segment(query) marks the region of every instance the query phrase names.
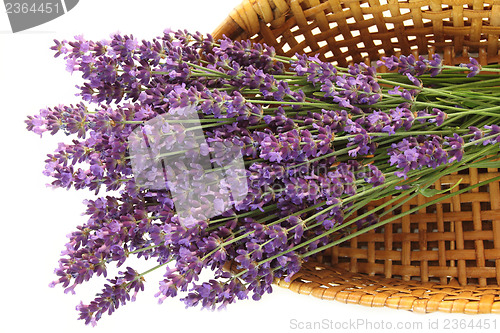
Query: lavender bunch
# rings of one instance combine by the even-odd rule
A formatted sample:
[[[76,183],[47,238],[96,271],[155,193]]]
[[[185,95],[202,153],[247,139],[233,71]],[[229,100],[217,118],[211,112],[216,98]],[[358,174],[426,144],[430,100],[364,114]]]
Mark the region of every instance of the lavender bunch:
[[[74,41],[54,41],[55,56],[65,58],[67,71],[81,73],[83,82],[79,88],[80,104],[47,108],[26,120],[27,128],[37,134],[63,132],[72,138],[47,156],[44,174],[52,178],[51,186],[90,190],[99,197],[85,201],[87,221],[70,234],[56,272],[57,278],[50,286],[61,284],[67,293],[95,276],[107,276],[109,268],[123,266],[131,255],[157,262],[153,268],[141,273],[128,266],[108,283],[92,302],[78,305],[81,320],[95,325],[105,312],[109,314],[144,290],[145,274],[160,268],[165,272],[156,295],[160,303],[169,297],[179,297],[188,305],[214,309],[250,297],[257,300],[270,291],[275,277],[291,278],[311,255],[402,216],[390,211],[382,213],[384,206],[366,212],[362,209],[370,201],[391,195],[397,198],[432,192],[428,187],[441,176],[475,165],[499,166],[496,161],[500,139],[498,96],[498,68],[481,68],[474,59],[460,67],[444,66],[437,54],[430,58],[407,56],[382,58],[377,65],[389,68],[387,74],[362,63],[343,68],[301,54],[289,59],[276,54],[273,47],[225,38],[217,42],[211,37],[185,31],[168,31],[150,41],[140,41],[131,35],[112,35],[109,40],[96,42],[77,36]],[[202,270],[213,270],[213,279],[199,282]]]

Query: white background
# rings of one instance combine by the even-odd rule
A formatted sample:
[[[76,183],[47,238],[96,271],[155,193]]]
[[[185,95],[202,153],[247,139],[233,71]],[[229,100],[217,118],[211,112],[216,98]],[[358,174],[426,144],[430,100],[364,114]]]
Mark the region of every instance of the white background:
[[[119,309],[111,317],[105,316],[94,329],[77,320],[76,305],[82,300],[88,304],[96,292],[100,291],[103,279],[79,287],[75,296],[64,294],[61,287],[50,289],[47,284],[55,278],[53,271],[66,240],[66,235],[85,221],[83,199],[92,197],[91,193],[50,189],[44,185],[50,180],[42,175],[46,153],[52,153],[58,141],[68,140],[62,134],[55,137],[45,135],[43,139],[25,130],[24,121],[27,115],[34,114],[41,108],[78,102],[75,85],[81,82],[76,71],[72,76],[66,71],[63,58],[53,59],[52,39],[70,39],[81,33],[88,39],[102,40],[117,31],[126,34],[133,34],[140,40],[159,36],[165,28],[196,30],[206,33],[211,32],[241,0],[128,1],[122,0],[81,0],[79,4],[67,14],[52,21],[24,32],[12,34],[5,11],[0,6],[0,141],[1,145],[0,184],[4,196],[0,200],[0,305],[0,332],[108,332],[112,329],[118,332],[156,332],[197,331],[210,333],[223,331],[246,332],[284,332],[313,331],[299,329],[292,323],[331,320],[347,325],[349,321],[368,320],[375,325],[390,322],[394,326],[399,320],[409,325],[415,322],[423,325],[423,331],[446,332],[451,330],[428,330],[428,322],[437,320],[442,329],[447,320],[496,319],[500,329],[500,319],[493,315],[473,316],[436,313],[423,315],[400,310],[370,308],[331,301],[322,301],[311,296],[300,295],[277,287],[260,301],[241,301],[220,312],[203,311],[198,308],[186,309],[179,300],[169,299],[159,306],[153,296],[157,291],[157,282],[161,277],[161,271],[147,276],[146,291],[138,295],[137,301]],[[140,271],[146,270],[152,262],[134,266]],[[340,330],[345,331],[372,331],[362,326],[357,330]]]

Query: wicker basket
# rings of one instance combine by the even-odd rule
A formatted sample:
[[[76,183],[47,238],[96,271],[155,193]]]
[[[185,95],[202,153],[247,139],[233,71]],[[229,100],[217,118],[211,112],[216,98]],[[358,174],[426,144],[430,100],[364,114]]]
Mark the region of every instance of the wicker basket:
[[[307,263],[291,282],[275,281],[278,285],[302,294],[371,306],[384,306],[421,312],[437,311],[467,313],[500,313],[500,183],[497,181],[431,206],[332,248]],[[354,62],[378,60],[381,56],[406,54],[425,55],[439,52],[447,64],[467,63],[470,56],[476,57],[482,65],[500,62],[500,0],[258,0],[244,0],[212,34],[218,39],[224,35],[233,39],[248,39],[273,46],[279,54],[292,56],[296,53],[319,54],[320,59],[337,63],[342,66]],[[468,186],[500,175],[499,168],[470,169],[462,174],[443,177],[434,187],[444,188],[462,178],[461,186]],[[433,199],[420,196],[400,207],[403,211]]]

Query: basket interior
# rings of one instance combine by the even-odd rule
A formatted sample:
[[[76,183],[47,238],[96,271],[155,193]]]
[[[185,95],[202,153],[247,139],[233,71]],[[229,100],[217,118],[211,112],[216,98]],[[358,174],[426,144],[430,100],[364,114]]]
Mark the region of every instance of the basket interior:
[[[445,61],[449,64],[457,64],[466,61],[470,55],[478,57],[483,64],[499,62],[500,4],[493,0],[468,1],[358,0],[305,0],[289,1],[281,0],[257,1],[246,1],[232,12],[231,16],[236,24],[234,28],[218,31],[220,35],[225,34],[232,39],[249,39],[255,42],[264,43],[274,46],[278,54],[292,56],[296,53],[319,54],[321,59],[344,66],[351,62],[377,60],[382,56],[414,53],[424,55],[436,52],[444,55]]]

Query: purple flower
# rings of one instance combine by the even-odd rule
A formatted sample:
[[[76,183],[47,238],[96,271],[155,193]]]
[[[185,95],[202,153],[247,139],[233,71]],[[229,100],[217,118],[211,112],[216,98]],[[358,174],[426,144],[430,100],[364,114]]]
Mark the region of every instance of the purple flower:
[[[484,126],[485,130],[489,130],[489,133],[484,136],[490,137],[490,139],[484,141],[483,144],[484,145],[491,144],[500,143],[500,126],[494,124],[492,125],[486,125]]]
[[[474,58],[471,57],[469,58],[470,62],[466,64],[460,64],[460,67],[464,67],[468,68],[470,72],[469,72],[467,76],[468,78],[476,76],[481,70],[481,66],[478,61]]]
[[[78,69],[78,65],[79,65],[78,61],[73,58],[69,58],[66,62],[66,70],[72,74],[74,71]]]
[[[391,71],[396,70],[399,66],[400,61],[399,60],[396,56],[393,55],[389,57],[382,57],[382,60],[378,60],[377,63],[378,66],[386,66],[389,71]]]
[[[399,73],[412,76],[420,76],[429,73],[431,77],[435,77],[441,72],[442,68],[442,61],[441,57],[437,54],[432,54],[432,60],[425,59],[425,57],[419,56],[417,60],[413,55],[396,57],[397,56],[384,57],[376,63],[379,66],[386,66],[389,71],[393,71],[397,69]],[[413,83],[418,86],[421,84],[416,84],[417,80]],[[414,80],[410,78],[413,81]]]
[[[460,161],[462,154],[463,139],[455,133],[452,139],[445,136],[445,140],[435,135],[429,135],[406,138],[398,143],[393,144],[389,152],[390,159],[389,160],[390,165],[395,165],[402,170],[397,170],[396,175],[406,179],[406,174],[411,170],[415,170],[420,169],[425,166],[431,168],[435,168],[441,165],[452,162],[456,160]],[[449,145],[450,149],[445,150],[443,145]]]
[[[409,163],[417,161],[418,157],[417,150],[414,148],[410,148],[412,149],[405,150],[403,154],[406,161],[411,162]]]
[[[410,73],[406,73],[406,75],[411,82],[416,86],[420,88],[424,87],[423,86],[423,85],[422,81],[421,81],[415,77],[411,74]]]
[[[336,91],[335,85],[333,84],[331,80],[327,79],[326,79],[322,85],[321,87],[321,91],[325,93],[324,97],[332,97],[339,94]]]
[[[414,100],[417,93],[417,90],[413,90],[401,89],[401,92],[400,89],[402,87],[398,86],[396,86],[392,89],[388,90],[388,93],[391,95],[395,95],[400,96],[405,99],[409,101],[413,101]]]
[[[444,144],[450,146],[450,150],[448,154],[449,158],[448,161],[449,163],[455,161],[461,161],[463,154],[463,148],[464,142],[463,138],[458,135],[459,134],[454,133],[452,137],[445,137],[445,141],[446,140]]]
[[[435,122],[436,124],[436,126],[441,126],[448,117],[448,115],[444,112],[436,108],[434,108],[433,107],[432,112],[436,117],[433,119],[429,120],[429,122]]]
[[[60,42],[60,41],[54,39],[54,41],[55,45],[50,48],[52,50],[57,51],[54,55],[55,58],[59,57],[61,54],[65,54],[69,51],[68,50],[65,45],[66,45],[67,41],[64,40]]]
[[[300,76],[307,76],[307,80],[315,85],[318,83],[326,82],[328,80],[334,82],[337,74],[337,70],[331,63],[327,63],[320,60],[317,55],[312,57],[308,57],[304,55],[296,55],[299,61],[293,61],[291,64],[292,69]]]

